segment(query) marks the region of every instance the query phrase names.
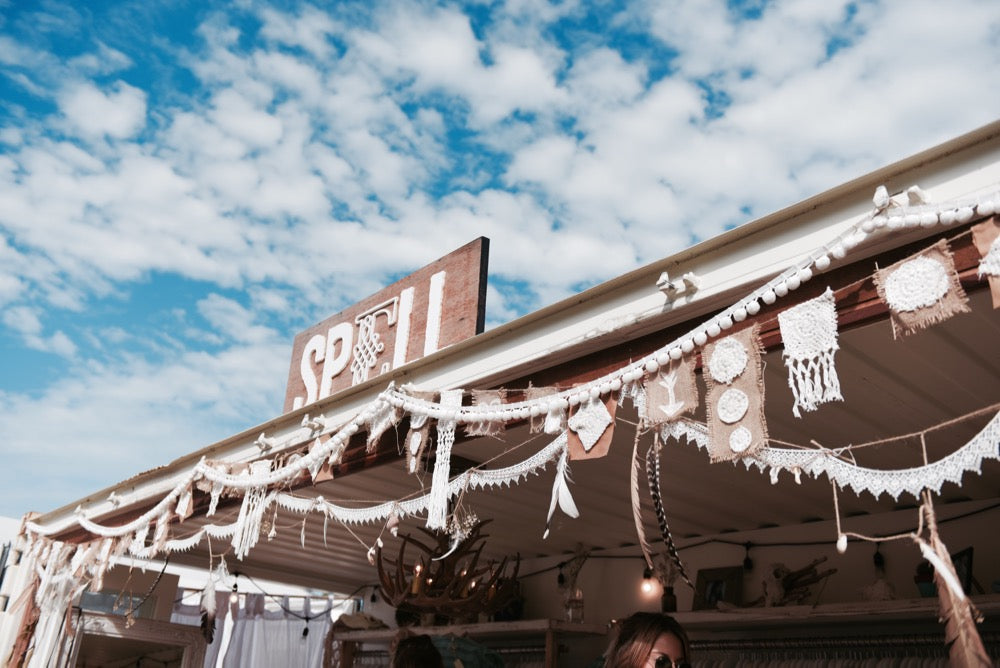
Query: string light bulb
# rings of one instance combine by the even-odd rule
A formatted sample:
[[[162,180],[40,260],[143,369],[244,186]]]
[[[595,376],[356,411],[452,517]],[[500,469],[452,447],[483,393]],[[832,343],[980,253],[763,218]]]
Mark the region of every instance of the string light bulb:
[[[237,605],[239,601],[238,585],[234,582],[231,593],[229,597],[229,601],[230,605]]]
[[[647,565],[644,569],[643,574],[643,579],[640,587],[642,592],[645,594],[650,594],[653,590],[653,583],[652,579],[653,575],[651,568]]]

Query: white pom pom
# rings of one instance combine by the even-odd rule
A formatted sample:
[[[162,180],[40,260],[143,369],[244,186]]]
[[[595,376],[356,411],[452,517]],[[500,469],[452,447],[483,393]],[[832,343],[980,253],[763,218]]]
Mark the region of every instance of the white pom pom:
[[[920,225],[923,227],[932,227],[938,223],[938,215],[933,212],[925,212],[920,215]]]
[[[888,207],[890,199],[887,189],[884,185],[881,185],[876,188],[873,198],[873,203],[877,210],[881,211]]]
[[[915,213],[911,213],[904,216],[904,227],[909,228],[913,228],[919,225],[920,221],[920,216]]]
[[[748,308],[742,306],[735,309],[733,313],[733,320],[736,322],[742,322],[747,318],[748,314]]]
[[[953,210],[947,210],[940,213],[939,217],[941,224],[945,225],[949,225],[953,224],[956,220],[957,211]]]
[[[828,255],[822,255],[816,259],[814,264],[819,271],[824,271],[830,267],[831,261]]]
[[[651,374],[655,373],[659,369],[659,365],[656,360],[651,359],[645,363],[645,369],[647,373]]]
[[[706,331],[708,336],[712,338],[718,337],[721,333],[721,327],[717,324],[713,322],[708,327]]]
[[[837,259],[843,259],[846,255],[846,250],[842,244],[838,243],[839,244],[835,244],[831,250],[833,257]]]
[[[787,286],[788,290],[793,291],[799,288],[801,284],[801,282],[798,275],[794,275],[785,280],[785,285]]]
[[[746,310],[749,315],[755,315],[759,312],[761,307],[758,301],[753,300],[746,303]]]
[[[875,229],[875,223],[871,220],[866,220],[862,223],[861,227],[865,232],[870,233]]]
[[[705,332],[700,330],[694,334],[694,342],[698,347],[704,346],[707,342],[707,336]]]
[[[775,303],[777,298],[776,292],[773,290],[766,290],[761,297],[761,298],[764,303],[768,305],[771,305]]]
[[[669,364],[670,358],[669,354],[665,351],[661,351],[661,352],[657,354],[656,361],[661,367]]]
[[[569,396],[568,401],[569,404],[572,408],[580,404],[580,399],[578,394],[574,394]]]
[[[900,228],[904,225],[904,220],[902,216],[895,215],[889,217],[887,221],[887,227],[891,230],[895,230]]]
[[[596,399],[600,397],[601,393],[599,386],[591,387],[588,394],[590,399]]]
[[[600,384],[600,394],[604,395],[609,394],[612,390],[612,384],[610,381],[606,381]]]
[[[848,542],[848,538],[845,534],[840,534],[837,541],[836,548],[839,554],[844,554],[847,548]]]
[[[986,200],[979,203],[976,208],[979,214],[985,216],[993,215],[996,211],[996,203],[992,200]]]
[[[881,214],[876,216],[872,220],[873,225],[876,229],[880,229],[884,228],[887,224],[888,219],[887,216]]]
[[[685,353],[691,353],[694,349],[694,342],[689,338],[685,338],[681,344],[682,351]]]
[[[789,286],[786,281],[782,281],[777,284],[774,288],[774,294],[778,297],[784,297],[788,294],[789,290]]]
[[[683,353],[682,349],[679,347],[672,347],[669,352],[669,357],[673,360],[678,360],[682,357]]]
[[[964,206],[959,208],[956,213],[956,221],[959,223],[965,223],[970,221],[974,217],[974,212],[972,208],[968,206]]]
[[[610,386],[610,392],[617,392],[622,389],[623,383],[623,379],[619,378],[616,378],[611,381]]]

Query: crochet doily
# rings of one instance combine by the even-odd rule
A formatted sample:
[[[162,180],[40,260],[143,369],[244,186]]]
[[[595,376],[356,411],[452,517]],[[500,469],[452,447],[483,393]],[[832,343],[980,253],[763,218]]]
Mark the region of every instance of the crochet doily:
[[[730,434],[729,441],[730,449],[734,452],[738,453],[746,451],[750,445],[752,440],[751,432],[745,427],[739,426]]]
[[[749,398],[746,393],[741,390],[734,388],[729,388],[719,398],[716,408],[716,414],[723,423],[732,424],[743,418],[747,411],[749,406]]]
[[[810,359],[825,351],[838,349],[835,301],[832,290],[828,287],[821,296],[788,309],[778,315],[779,325],[784,347],[784,356],[796,360]]]
[[[748,361],[748,353],[745,347],[739,340],[730,337],[717,342],[708,364],[709,373],[716,382],[728,384],[744,372]]]
[[[928,307],[939,301],[949,291],[949,277],[946,269],[939,261],[923,256],[919,256],[900,265],[887,279],[884,287],[886,299],[893,310],[906,312]]]
[[[598,399],[591,399],[576,412],[568,421],[568,425],[579,437],[585,451],[590,451],[613,420],[604,403]]]

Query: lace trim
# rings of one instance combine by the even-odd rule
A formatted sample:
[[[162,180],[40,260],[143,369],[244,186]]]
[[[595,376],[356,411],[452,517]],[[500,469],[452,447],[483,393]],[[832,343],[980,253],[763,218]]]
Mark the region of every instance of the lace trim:
[[[838,458],[834,451],[811,449],[803,450],[767,447],[760,450],[752,457],[742,459],[748,470],[754,465],[762,472],[770,471],[772,481],[776,481],[780,471],[788,471],[794,474],[805,472],[815,477],[824,474],[840,488],[851,488],[857,495],[867,491],[876,497],[886,494],[897,500],[901,494],[906,493],[918,498],[922,489],[929,489],[939,493],[945,481],[960,484],[963,476],[969,472],[981,473],[983,460],[989,459],[1000,460],[1000,411],[982,429],[957,450],[939,460],[920,467],[894,470],[882,470],[858,466]],[[661,437],[683,438],[708,451],[708,428],[703,424],[684,419],[661,427]]]

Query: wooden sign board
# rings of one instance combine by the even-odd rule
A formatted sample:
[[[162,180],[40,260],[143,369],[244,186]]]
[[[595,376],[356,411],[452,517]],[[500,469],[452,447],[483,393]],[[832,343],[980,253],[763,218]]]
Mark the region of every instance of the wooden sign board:
[[[489,239],[481,237],[467,245],[426,266],[345,310],[303,331],[295,337],[283,412],[297,409],[482,332],[484,328]]]

